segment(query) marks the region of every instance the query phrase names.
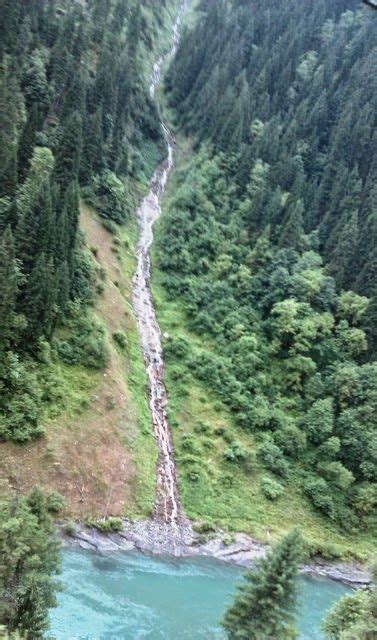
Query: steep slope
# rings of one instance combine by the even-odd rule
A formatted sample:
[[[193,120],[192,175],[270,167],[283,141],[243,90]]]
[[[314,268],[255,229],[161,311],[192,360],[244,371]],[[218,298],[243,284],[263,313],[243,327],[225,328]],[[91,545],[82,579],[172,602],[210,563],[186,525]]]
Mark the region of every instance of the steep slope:
[[[345,287],[356,286],[356,261],[373,266],[373,233],[370,227],[371,252],[365,252],[362,238],[367,220],[373,222],[373,179],[376,93],[368,75],[375,45],[374,14],[356,11],[357,3],[301,3],[291,0],[283,6],[271,0],[261,7],[255,3],[199,3],[200,15],[196,27],[188,31],[167,76],[168,99],[182,132],[193,136],[192,144],[179,137],[181,156],[159,229],[155,259],[157,270],[154,282],[160,324],[168,337],[165,346],[169,403],[184,508],[191,517],[204,520],[204,528],[216,525],[245,530],[265,540],[301,522],[311,546],[331,555],[369,551],[375,534],[376,479],[375,475],[376,375],[371,328],[374,302]],[[355,206],[360,220],[358,243],[351,252],[342,245]],[[354,276],[338,278],[346,262]],[[323,101],[327,102],[319,120],[317,110]],[[331,249],[324,244],[332,236],[334,243]],[[366,90],[360,92],[356,78]]]
[[[1,47],[0,109],[1,131],[0,214],[0,278],[2,326],[0,332],[0,473],[17,489],[24,491],[36,483],[48,489],[58,489],[66,500],[66,513],[81,518],[123,514],[149,515],[153,507],[156,451],[152,437],[146,394],[146,376],[131,306],[131,281],[135,268],[136,223],[132,214],[166,148],[155,104],[149,95],[148,80],[154,61],[169,43],[178,2],[91,1],[79,3],[49,1],[45,3],[5,2],[0,19]]]

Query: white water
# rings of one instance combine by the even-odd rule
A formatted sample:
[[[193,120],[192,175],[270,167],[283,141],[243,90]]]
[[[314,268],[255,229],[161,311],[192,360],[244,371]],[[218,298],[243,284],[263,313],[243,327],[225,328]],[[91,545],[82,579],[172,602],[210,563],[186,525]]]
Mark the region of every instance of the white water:
[[[174,137],[165,123],[161,121],[163,131],[167,147],[167,157],[156,170],[151,180],[149,193],[142,202],[137,212],[140,230],[137,248],[137,267],[133,282],[133,302],[148,378],[149,400],[155,437],[158,448],[156,495],[154,511],[154,519],[173,525],[178,524],[183,516],[178,492],[177,475],[174,461],[171,437],[165,409],[167,401],[167,394],[163,379],[164,362],[161,341],[161,332],[156,317],[150,287],[150,258],[149,251],[153,241],[153,225],[161,213],[161,202],[165,191],[168,178],[174,164]],[[186,6],[186,0],[181,6],[178,16],[173,28],[172,43],[170,51],[158,59],[153,68],[149,94],[154,98],[156,89],[161,81],[162,69],[166,60],[175,54],[179,42],[181,18]]]

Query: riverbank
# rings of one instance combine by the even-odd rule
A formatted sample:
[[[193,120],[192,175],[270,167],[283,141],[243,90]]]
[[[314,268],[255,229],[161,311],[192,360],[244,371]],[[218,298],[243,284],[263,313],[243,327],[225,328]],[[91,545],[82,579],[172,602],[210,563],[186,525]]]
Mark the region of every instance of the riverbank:
[[[62,526],[57,527],[63,547],[89,550],[105,554],[109,553],[138,551],[146,554],[176,558],[207,557],[222,562],[248,568],[252,567],[257,559],[265,555],[267,547],[243,533],[237,533],[230,536],[221,530],[206,537],[194,531],[189,521],[179,525],[157,522],[150,520],[136,521],[124,520],[122,531],[115,533],[103,533],[94,528],[78,524],[67,534]],[[371,577],[365,566],[360,564],[342,561],[330,561],[317,557],[304,564],[299,571],[305,575],[325,577],[355,587],[359,587],[370,583]]]

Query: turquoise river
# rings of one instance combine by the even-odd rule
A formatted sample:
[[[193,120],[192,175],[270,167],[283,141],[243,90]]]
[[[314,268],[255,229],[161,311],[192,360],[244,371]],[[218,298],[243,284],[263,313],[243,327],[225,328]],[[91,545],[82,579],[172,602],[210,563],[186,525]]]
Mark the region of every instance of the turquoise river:
[[[57,640],[219,640],[225,638],[218,624],[226,606],[231,600],[237,583],[242,577],[242,569],[208,559],[182,560],[154,558],[137,553],[102,555],[81,551],[64,551],[61,580],[64,590],[58,595],[58,606],[51,614],[51,636]],[[348,590],[345,586],[328,580],[299,578],[300,601],[298,623],[300,631],[300,640],[318,640],[323,638],[320,629],[320,622],[330,605]]]

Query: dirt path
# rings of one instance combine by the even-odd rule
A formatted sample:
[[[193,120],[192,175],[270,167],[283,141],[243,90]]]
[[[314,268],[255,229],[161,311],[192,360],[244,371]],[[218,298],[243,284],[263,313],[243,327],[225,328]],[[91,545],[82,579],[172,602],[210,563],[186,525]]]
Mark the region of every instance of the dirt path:
[[[150,287],[150,260],[149,251],[153,241],[153,225],[161,212],[161,203],[165,190],[168,177],[173,167],[174,137],[165,123],[161,121],[168,152],[167,157],[157,169],[151,180],[149,193],[144,199],[137,212],[140,230],[139,240],[137,246],[137,268],[133,283],[133,304],[137,321],[148,377],[149,400],[155,437],[158,449],[156,492],[154,511],[154,519],[167,524],[179,524],[182,520],[182,511],[178,490],[177,477],[170,431],[165,410],[167,399],[167,394],[163,379],[163,370],[164,366],[161,342],[161,332],[157,322]],[[174,55],[179,41],[181,18],[186,6],[185,0],[181,7],[173,29],[171,50],[165,55],[160,57],[155,63],[150,84],[150,94],[154,98],[156,88],[161,80],[162,67],[167,59]]]

